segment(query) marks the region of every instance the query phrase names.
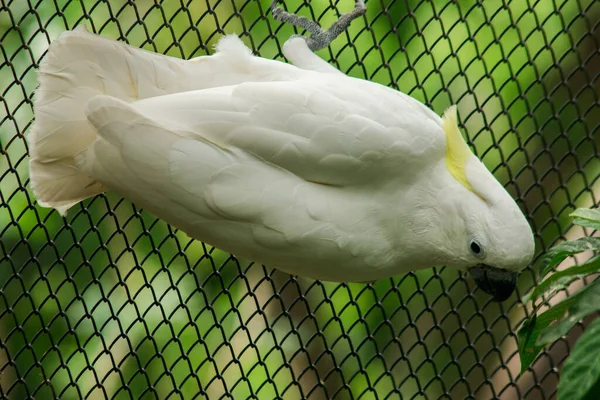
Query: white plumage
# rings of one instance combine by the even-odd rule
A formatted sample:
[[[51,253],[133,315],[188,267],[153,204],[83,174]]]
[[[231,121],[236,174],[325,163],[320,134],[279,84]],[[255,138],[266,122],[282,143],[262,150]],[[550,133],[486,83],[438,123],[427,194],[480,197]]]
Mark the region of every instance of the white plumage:
[[[505,271],[518,271],[531,260],[533,249],[532,231],[513,200],[452,130],[456,125],[454,108],[442,119],[430,109],[409,96],[377,84],[344,75],[311,52],[303,38],[292,38],[284,45],[284,54],[291,64],[255,57],[235,35],[222,38],[215,54],[186,61],[151,53],[77,29],[63,34],[52,43],[39,71],[40,85],[35,98],[35,124],[29,136],[31,155],[31,185],[41,205],[57,208],[63,215],[75,202],[111,189],[195,238],[232,253],[298,275],[334,281],[369,281],[432,265],[450,265],[460,269],[484,263]],[[486,254],[473,254],[472,241],[483,248]]]

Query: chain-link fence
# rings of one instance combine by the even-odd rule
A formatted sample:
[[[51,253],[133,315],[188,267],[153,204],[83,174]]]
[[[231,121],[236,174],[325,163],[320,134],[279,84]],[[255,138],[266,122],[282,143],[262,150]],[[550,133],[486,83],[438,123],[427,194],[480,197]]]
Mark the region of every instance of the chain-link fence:
[[[295,30],[272,20],[268,12],[268,1],[234,0],[0,0],[0,392],[3,398],[105,398],[362,399],[463,398],[541,399],[554,398],[559,369],[573,339],[568,337],[547,349],[529,370],[520,376],[515,332],[526,312],[519,298],[534,284],[534,267],[520,275],[517,293],[504,303],[495,303],[455,270],[440,268],[421,271],[370,284],[332,284],[297,278],[236,258],[191,239],[111,193],[78,204],[65,218],[35,205],[28,184],[26,136],[33,120],[32,97],[37,84],[36,69],[50,42],[63,31],[84,23],[96,33],[156,52],[184,58],[207,54],[223,33],[237,33],[259,56],[281,59],[280,46]],[[568,212],[597,203],[600,171],[599,150],[600,2],[589,0],[458,0],[388,0],[367,2],[367,16],[354,22],[347,32],[318,54],[347,74],[389,85],[423,101],[438,113],[457,102],[461,124],[476,153],[518,201],[535,230],[538,256],[559,239],[581,234],[569,225]],[[352,10],[352,2],[289,0],[285,7],[329,25],[340,13]]]

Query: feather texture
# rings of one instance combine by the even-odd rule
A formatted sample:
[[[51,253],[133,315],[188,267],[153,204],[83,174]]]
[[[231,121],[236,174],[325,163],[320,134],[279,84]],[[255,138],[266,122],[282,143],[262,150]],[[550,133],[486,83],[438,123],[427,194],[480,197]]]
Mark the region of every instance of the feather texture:
[[[70,206],[92,195],[111,189],[195,238],[240,256],[295,274],[334,281],[371,281],[401,272],[443,264],[461,268],[481,262],[469,252],[469,237],[476,235],[497,267],[508,268],[515,263],[520,269],[533,252],[528,225],[512,199],[480,162],[461,163],[460,180],[448,170],[447,141],[442,119],[419,101],[382,85],[348,77],[312,53],[303,39],[293,38],[284,45],[284,54],[294,65],[255,57],[236,36],[226,36],[218,43],[216,54],[186,61],[158,55],[95,36],[81,29],[66,33],[53,42],[40,69],[40,83],[35,103],[36,122],[29,136],[31,183],[40,204],[58,209],[63,215]],[[491,198],[488,204],[471,191],[470,187]],[[519,247],[513,256],[502,249],[508,244]],[[510,232],[516,228],[526,233],[515,235]],[[503,213],[512,217],[506,221],[500,217]]]
[[[83,26],[75,30],[65,32],[52,43],[38,70],[39,87],[34,96],[35,123],[29,134],[31,185],[40,205],[57,208],[63,216],[73,204],[106,190],[104,185],[74,168],[73,156],[88,147],[96,138],[96,133],[86,118],[85,110],[88,100],[97,95],[104,94],[129,102],[169,94],[237,84],[246,81],[286,79],[300,70],[290,65],[252,56],[250,52],[236,36],[226,37],[220,42],[220,51],[212,57],[203,56],[187,61],[149,52],[91,34]]]

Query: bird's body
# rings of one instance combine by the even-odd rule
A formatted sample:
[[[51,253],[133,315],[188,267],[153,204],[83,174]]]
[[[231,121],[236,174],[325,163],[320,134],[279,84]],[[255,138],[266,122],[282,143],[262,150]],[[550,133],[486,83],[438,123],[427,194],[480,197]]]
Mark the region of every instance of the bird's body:
[[[462,270],[478,262],[472,253],[472,241],[486,247],[486,257],[492,257],[495,268],[513,271],[524,267],[533,253],[531,230],[513,200],[466,146],[457,128],[453,108],[442,118],[413,98],[376,83],[348,77],[313,54],[300,37],[288,40],[283,52],[294,65],[253,56],[236,36],[222,38],[215,55],[185,61],[153,54],[77,30],[64,34],[52,44],[40,70],[40,86],[35,100],[36,123],[30,136],[32,186],[41,204],[57,208],[62,213],[82,199],[111,189],[191,236],[236,255],[298,275],[334,281],[369,281],[436,265],[450,265]]]

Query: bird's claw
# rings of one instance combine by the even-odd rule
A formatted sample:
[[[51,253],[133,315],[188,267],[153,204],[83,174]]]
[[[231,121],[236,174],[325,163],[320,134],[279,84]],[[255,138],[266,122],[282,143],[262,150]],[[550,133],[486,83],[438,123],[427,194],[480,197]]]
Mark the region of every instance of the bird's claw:
[[[319,23],[308,18],[284,11],[281,7],[276,6],[279,0],[273,0],[270,7],[274,19],[286,23],[303,28],[312,34],[305,38],[308,46],[312,51],[315,51],[327,47],[333,40],[348,28],[352,21],[366,13],[366,7],[363,0],[356,0],[354,9],[350,12],[342,15],[326,30],[321,27]]]

